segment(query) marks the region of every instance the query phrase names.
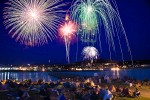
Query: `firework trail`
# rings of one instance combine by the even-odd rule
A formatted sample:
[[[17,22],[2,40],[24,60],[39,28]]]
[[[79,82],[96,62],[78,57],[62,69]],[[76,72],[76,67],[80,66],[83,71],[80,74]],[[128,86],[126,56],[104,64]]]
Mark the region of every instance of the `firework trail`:
[[[115,51],[115,43],[114,38],[117,37],[119,46],[120,47],[120,51],[122,55],[122,59],[124,62],[124,57],[122,48],[121,43],[121,38],[120,34],[124,35],[124,39],[125,38],[129,53],[130,53],[131,59],[132,61],[132,57],[130,47],[128,41],[128,39],[121,20],[116,3],[114,0],[78,0],[74,2],[71,8],[72,13],[71,17],[73,20],[74,21],[80,25],[80,26],[77,33],[81,38],[82,42],[91,43],[95,43],[98,39],[100,43],[100,52],[102,52],[102,48],[101,43],[102,45],[101,38],[102,30],[106,31],[105,32],[106,42],[107,42],[109,46],[110,58],[111,60],[112,53],[111,55],[111,50]]]
[[[19,43],[31,46],[42,45],[49,42],[47,41],[50,40],[51,40],[56,37],[55,32],[56,34],[57,27],[61,20],[63,16],[62,13],[63,11],[59,8],[63,6],[64,5],[59,3],[62,1],[58,0],[8,0],[8,2],[6,2],[6,7],[4,7],[3,18],[4,16],[4,23],[6,27],[9,31],[9,34],[13,37],[11,38],[15,38],[15,40],[21,42]]]
[[[77,28],[75,23],[69,20],[69,16],[67,14],[66,16],[64,25],[61,25],[60,30],[61,38],[62,36],[65,42],[66,50],[66,57],[69,64],[70,62],[69,54],[70,48],[70,43],[73,38],[74,37],[77,30],[76,28]]]

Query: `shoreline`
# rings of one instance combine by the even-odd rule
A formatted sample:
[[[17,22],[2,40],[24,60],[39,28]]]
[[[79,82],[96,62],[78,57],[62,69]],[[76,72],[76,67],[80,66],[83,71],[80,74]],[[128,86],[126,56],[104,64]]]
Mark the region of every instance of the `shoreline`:
[[[103,70],[60,70],[46,71],[29,71],[15,70],[0,70],[0,72],[89,72],[89,71],[93,72],[106,71],[111,71],[111,69],[105,69]],[[150,70],[150,68],[127,68],[123,69],[118,69],[121,70],[131,70],[142,69],[146,69]]]

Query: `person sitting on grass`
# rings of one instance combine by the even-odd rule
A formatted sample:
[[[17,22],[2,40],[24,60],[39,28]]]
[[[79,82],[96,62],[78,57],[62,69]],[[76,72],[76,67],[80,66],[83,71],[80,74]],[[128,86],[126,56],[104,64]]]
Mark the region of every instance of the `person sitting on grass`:
[[[2,90],[2,83],[0,81],[0,90]]]
[[[134,98],[135,97],[139,97],[140,96],[140,92],[136,87],[136,89],[133,93]]]
[[[123,88],[122,94],[127,97],[132,97],[132,94],[129,88]]]
[[[98,100],[99,96],[98,98],[98,93],[97,95],[95,91],[92,91],[90,96],[90,100]]]
[[[83,95],[82,94],[82,93],[77,91],[76,93],[75,91],[75,100],[81,100]]]
[[[86,90],[84,93],[83,99],[85,100],[89,100],[91,95],[90,94],[89,92],[91,91]]]
[[[46,95],[46,91],[45,88],[41,88],[39,93],[41,97],[42,95],[43,97]]]
[[[99,98],[103,99],[105,92],[105,91],[104,87],[101,87],[99,91]]]
[[[62,92],[59,92],[58,99],[59,100],[66,100],[66,98]]]
[[[112,93],[116,92],[116,89],[114,85],[111,85],[109,88],[109,89]]]
[[[116,87],[116,92],[117,92],[121,93],[123,90],[123,88],[119,86]]]
[[[28,93],[24,87],[22,86],[20,86],[18,92],[18,94],[19,98],[28,99],[30,97]]]
[[[112,100],[113,98],[113,94],[108,90],[110,89],[106,89],[105,92],[103,100]]]

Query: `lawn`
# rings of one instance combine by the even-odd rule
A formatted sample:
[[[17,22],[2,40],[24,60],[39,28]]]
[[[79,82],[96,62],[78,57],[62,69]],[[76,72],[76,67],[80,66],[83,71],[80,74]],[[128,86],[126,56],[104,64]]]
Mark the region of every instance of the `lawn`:
[[[125,97],[118,97],[114,99],[117,100],[150,100],[150,98],[141,97],[137,98],[133,98]]]

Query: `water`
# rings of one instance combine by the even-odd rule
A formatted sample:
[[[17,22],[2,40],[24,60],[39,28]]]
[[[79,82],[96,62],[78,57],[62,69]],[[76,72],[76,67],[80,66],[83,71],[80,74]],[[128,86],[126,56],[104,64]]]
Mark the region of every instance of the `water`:
[[[14,78],[19,81],[21,81],[27,79],[32,79],[32,81],[38,81],[39,79],[43,79],[42,80],[47,82],[48,81],[57,81],[58,79],[52,76],[50,76],[49,77],[48,72],[0,72],[0,80],[4,80]]]
[[[125,76],[126,76],[140,80],[142,80],[146,78],[150,80],[150,69],[130,69],[126,70],[112,71],[87,71],[71,72],[60,72],[63,73],[68,73],[77,75],[88,76],[94,76],[94,73],[97,73],[99,75],[106,75],[115,77],[119,77],[121,78]],[[40,79],[41,79],[45,81],[57,81],[58,79],[54,77],[47,75],[51,72],[0,72],[0,80],[4,80],[14,78],[18,80],[19,81],[21,81],[25,79],[33,79],[31,80],[36,81]]]
[[[69,73],[78,75],[87,76],[94,76],[94,73],[99,74],[97,75],[102,76],[106,75],[112,77],[116,77],[123,78],[124,76],[128,76],[128,77],[140,80],[149,79],[150,81],[150,69],[127,69],[129,70],[125,70],[113,71],[110,70],[106,71],[94,71],[90,72],[92,71],[88,71],[74,72],[61,72],[64,73]]]

